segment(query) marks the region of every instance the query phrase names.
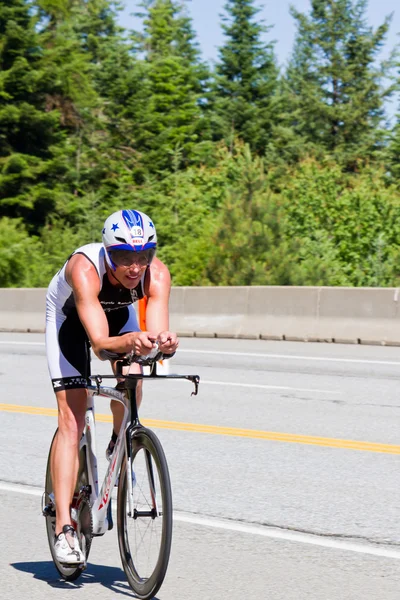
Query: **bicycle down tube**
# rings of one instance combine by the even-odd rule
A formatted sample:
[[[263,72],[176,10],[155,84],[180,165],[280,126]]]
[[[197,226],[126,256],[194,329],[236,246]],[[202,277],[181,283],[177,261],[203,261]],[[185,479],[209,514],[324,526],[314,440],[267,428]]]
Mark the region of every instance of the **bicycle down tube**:
[[[81,442],[81,446],[86,445],[86,453],[91,489],[90,499],[92,508],[93,526],[93,535],[97,536],[102,535],[108,530],[107,509],[121,465],[126,447],[125,433],[129,416],[129,412],[124,395],[114,388],[102,388],[99,385],[95,386],[88,386],[88,409],[86,413],[86,433]],[[100,491],[99,490],[97,458],[94,436],[91,436],[91,431],[94,431],[94,395],[118,401],[124,406],[124,414],[119,434],[116,441]],[[86,437],[89,429],[90,439],[87,445]]]

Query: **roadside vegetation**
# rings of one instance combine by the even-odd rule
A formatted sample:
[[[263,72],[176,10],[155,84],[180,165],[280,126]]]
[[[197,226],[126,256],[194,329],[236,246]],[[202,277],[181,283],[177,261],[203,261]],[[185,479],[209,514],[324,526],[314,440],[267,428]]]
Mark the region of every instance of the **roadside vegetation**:
[[[390,23],[389,15],[376,30],[367,25],[365,0],[312,0],[307,14],[291,9],[297,32],[291,60],[279,69],[274,49],[273,14],[270,23],[260,22],[256,0],[227,0],[221,25],[226,35],[214,68],[203,61],[185,3],[174,0],[145,0],[138,8],[144,25],[138,32],[124,30],[118,23],[119,2],[105,0],[0,0],[0,287],[45,287],[75,247],[100,240],[103,221],[114,209],[135,207],[151,215],[157,225],[161,258],[170,266],[174,285],[292,285],[398,286],[400,282],[400,117],[387,119],[388,100],[396,103],[400,86],[400,60],[394,47],[389,58],[381,60]]]

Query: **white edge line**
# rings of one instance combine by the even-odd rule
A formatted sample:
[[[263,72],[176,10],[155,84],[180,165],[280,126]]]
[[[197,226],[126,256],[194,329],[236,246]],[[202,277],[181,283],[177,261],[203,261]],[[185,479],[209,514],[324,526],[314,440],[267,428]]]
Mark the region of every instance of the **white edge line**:
[[[197,525],[239,532],[254,535],[293,542],[313,545],[345,551],[348,551],[390,558],[400,559],[400,551],[393,550],[365,544],[360,544],[352,542],[315,535],[292,531],[277,530],[276,528],[264,526],[247,524],[203,517],[197,517],[178,512],[174,514],[174,520]]]
[[[19,341],[7,340],[0,340],[0,344],[15,345],[36,345],[45,346],[45,342]]]
[[[338,550],[347,551],[389,558],[400,559],[400,551],[392,550],[371,545],[362,544],[314,535],[291,531],[285,531],[258,525],[247,524],[220,519],[216,519],[191,515],[178,511],[174,511],[174,520],[180,522],[206,527],[238,532],[243,534],[258,535],[264,537],[298,543],[308,544]],[[44,494],[40,488],[20,484],[4,483],[0,482],[0,491],[18,493],[40,497]]]
[[[335,357],[330,357],[308,356],[283,354],[255,353],[236,352],[228,351],[207,350],[187,349],[179,348],[179,353],[208,354],[215,354],[229,356],[237,356],[270,359],[283,359],[312,361],[329,362],[337,362],[361,364],[391,365],[400,366],[400,361],[387,361],[363,359],[354,359]]]
[[[297,392],[314,393],[318,393],[331,394],[336,395],[342,392],[337,391],[318,389],[313,389],[301,388],[286,386],[267,385],[261,384],[249,384],[247,383],[233,382],[211,381],[201,380],[201,384],[216,385],[222,385],[234,387],[240,387],[260,389],[271,390],[276,390]],[[30,345],[44,345],[44,343],[38,342],[29,342]],[[14,344],[22,344],[25,342],[19,342],[9,342]],[[8,343],[8,342],[0,341],[0,343]],[[265,356],[263,355],[256,355],[254,356]],[[231,352],[226,354],[232,354]]]
[[[39,497],[43,496],[44,491],[39,488],[27,485],[20,484],[6,483],[0,482],[0,490],[2,491],[20,493],[28,495],[40,496]]]
[[[294,392],[305,392],[309,393],[311,392],[327,394],[332,394],[337,395],[343,393],[339,391],[320,389],[313,388],[313,389],[284,386],[269,385],[263,384],[250,384],[241,382],[237,382],[215,381],[204,380],[200,377],[200,384],[239,387],[254,388],[258,389],[273,390],[289,391]],[[186,383],[184,380],[175,380],[179,383]]]
[[[285,386],[265,385],[261,384],[253,384],[234,382],[212,381],[208,381],[200,379],[200,384],[222,385],[231,386],[253,388],[264,389],[279,390],[283,390],[297,392],[312,392],[328,394],[340,394],[341,392],[337,391],[317,389],[310,389],[293,387]]]
[[[354,359],[335,357],[325,357],[309,356],[282,354],[255,353],[245,352],[238,352],[214,350],[208,350],[188,349],[180,348],[178,353],[207,354],[215,354],[227,356],[249,357],[267,359],[282,359],[327,362],[334,362],[356,364],[368,364],[383,365],[400,366],[400,361],[389,361],[362,359]],[[27,342],[8,340],[0,340],[0,344],[15,345],[34,345],[45,346],[45,342]]]

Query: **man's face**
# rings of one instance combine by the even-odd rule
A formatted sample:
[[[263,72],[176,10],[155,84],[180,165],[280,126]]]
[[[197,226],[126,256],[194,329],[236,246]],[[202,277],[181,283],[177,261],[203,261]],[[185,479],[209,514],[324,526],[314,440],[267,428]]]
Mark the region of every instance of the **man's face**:
[[[128,289],[133,289],[139,284],[144,272],[149,265],[154,255],[154,250],[145,250],[137,252],[126,250],[110,251],[110,256],[117,269],[114,272],[116,278],[122,285]]]

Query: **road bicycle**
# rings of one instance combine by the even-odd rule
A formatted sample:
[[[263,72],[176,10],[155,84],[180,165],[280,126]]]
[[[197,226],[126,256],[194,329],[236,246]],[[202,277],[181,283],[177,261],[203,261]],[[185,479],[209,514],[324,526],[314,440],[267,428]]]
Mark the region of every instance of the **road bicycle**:
[[[161,586],[168,566],[172,536],[172,499],[170,479],[166,458],[161,444],[155,433],[142,425],[139,420],[136,397],[137,380],[184,379],[191,381],[194,385],[193,395],[197,395],[200,379],[198,375],[158,374],[156,366],[162,355],[149,357],[129,357],[117,362],[116,375],[94,375],[89,378],[87,406],[84,431],[80,442],[79,455],[79,471],[71,508],[71,519],[77,534],[85,560],[83,564],[70,566],[62,565],[56,558],[54,550],[55,522],[56,511],[50,466],[51,449],[55,436],[51,444],[47,466],[42,510],[46,520],[47,535],[52,558],[61,577],[67,581],[75,581],[86,568],[93,537],[102,536],[114,526],[111,505],[112,492],[117,481],[117,528],[120,556],[125,573],[130,586],[137,597],[142,600],[152,599]],[[121,429],[111,455],[103,483],[99,489],[96,447],[94,401],[95,396],[119,401],[124,407],[124,416]],[[122,369],[133,362],[150,367],[150,373],[122,375]],[[102,380],[116,377],[119,382],[116,387],[105,387]]]

